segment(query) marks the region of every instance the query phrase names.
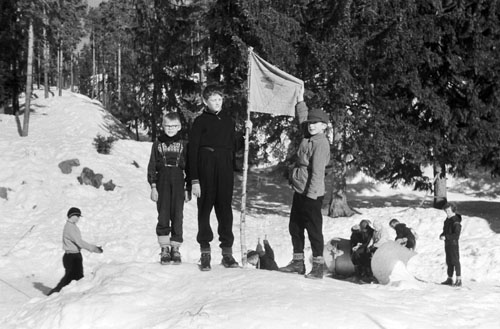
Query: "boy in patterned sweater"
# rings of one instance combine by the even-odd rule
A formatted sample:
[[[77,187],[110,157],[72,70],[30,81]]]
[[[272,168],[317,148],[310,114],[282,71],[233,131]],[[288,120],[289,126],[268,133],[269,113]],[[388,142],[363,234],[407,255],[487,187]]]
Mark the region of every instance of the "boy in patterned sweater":
[[[157,203],[158,219],[156,230],[159,244],[161,248],[160,259],[161,264],[181,264],[181,256],[179,249],[183,241],[183,214],[184,202],[190,200],[190,185],[185,172],[186,164],[187,144],[187,140],[182,139],[180,132],[182,128],[181,121],[179,114],[174,112],[169,112],[164,116],[162,124],[164,132],[159,137],[153,144],[149,161],[147,178],[151,188],[151,200]]]

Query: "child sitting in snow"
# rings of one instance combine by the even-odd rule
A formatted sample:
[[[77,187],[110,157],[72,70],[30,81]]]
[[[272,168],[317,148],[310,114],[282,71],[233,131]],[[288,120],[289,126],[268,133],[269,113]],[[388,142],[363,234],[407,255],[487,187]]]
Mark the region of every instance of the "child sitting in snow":
[[[371,277],[372,275],[370,263],[371,263],[371,254],[369,246],[372,241],[373,233],[373,228],[371,227],[371,223],[369,219],[364,219],[360,221],[359,225],[356,225],[351,228],[351,246],[352,250],[351,257],[352,262],[355,266],[356,274],[360,277]]]
[[[396,242],[397,242],[411,250],[414,250],[416,246],[416,238],[415,233],[412,228],[407,227],[405,223],[401,223],[396,219],[392,219],[389,224],[396,232],[396,239],[395,237]]]
[[[445,247],[447,270],[448,278],[441,284],[448,285],[453,285],[453,274],[455,271],[456,279],[455,286],[462,286],[461,273],[461,267],[459,253],[459,239],[461,231],[461,215],[456,213],[456,205],[448,203],[442,208],[446,212],[447,216],[443,226],[443,231],[440,236],[440,239],[445,241]]]
[[[179,114],[175,112],[169,112],[164,116],[162,124],[164,132],[159,137],[152,145],[151,153],[148,168],[147,178],[151,188],[151,200],[157,203],[158,219],[156,227],[156,231],[158,242],[161,248],[160,259],[161,264],[181,264],[181,256],[179,249],[183,241],[183,209],[185,200],[189,202],[190,196],[189,190],[190,188],[189,180],[185,174],[187,147],[187,140],[182,139],[180,132],[182,128],[181,121]]]
[[[269,270],[273,270],[278,271],[279,269],[274,259],[274,252],[270,245],[268,239],[263,239],[264,246],[263,250],[262,246],[259,241],[257,245],[256,250],[249,250],[247,254],[247,259],[248,263],[254,266],[258,269]]]
[[[81,216],[81,211],[77,208],[73,207],[68,210],[67,217],[68,218],[63,230],[63,248],[65,252],[63,256],[63,265],[65,269],[65,274],[56,287],[51,290],[48,295],[58,292],[65,286],[75,279],[77,281],[84,277],[83,270],[83,260],[80,251],[82,248],[95,253],[102,253],[103,249],[100,247],[86,242],[82,239],[80,229],[76,226]]]

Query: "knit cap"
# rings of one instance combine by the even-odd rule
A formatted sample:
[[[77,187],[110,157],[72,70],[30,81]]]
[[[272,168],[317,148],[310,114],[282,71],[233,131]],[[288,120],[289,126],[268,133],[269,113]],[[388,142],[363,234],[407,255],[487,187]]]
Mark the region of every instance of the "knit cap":
[[[71,207],[68,211],[67,216],[69,218],[75,215],[80,216],[81,216],[81,211],[80,209],[75,207]]]

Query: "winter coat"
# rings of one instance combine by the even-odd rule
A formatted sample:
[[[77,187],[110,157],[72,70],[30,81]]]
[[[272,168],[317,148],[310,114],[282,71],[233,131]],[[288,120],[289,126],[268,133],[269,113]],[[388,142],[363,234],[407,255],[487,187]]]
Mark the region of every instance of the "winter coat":
[[[330,147],[329,142],[324,133],[318,133],[316,135],[305,137],[300,144],[297,153],[297,159],[294,167],[291,173],[290,182],[294,190],[298,193],[315,200],[325,194],[325,169],[330,160]],[[306,104],[302,102],[297,105],[297,113],[307,110]]]
[[[275,258],[273,249],[271,247],[267,241],[268,240],[264,240],[264,253],[259,253],[259,259],[260,269],[271,270],[278,271],[279,269],[274,259]]]
[[[461,227],[461,222],[462,218],[460,214],[455,214],[455,215],[446,219],[443,226],[443,231],[440,236],[445,238],[445,245],[458,245],[459,237],[460,239]]]
[[[187,168],[187,140],[181,139],[179,134],[170,137],[163,133],[152,145],[151,153],[147,171],[147,177],[149,184],[158,183],[159,174],[167,167],[177,167],[183,170]],[[190,182],[189,178],[186,171],[186,182]]]
[[[412,232],[411,228],[408,228],[405,223],[400,223],[395,226],[396,236],[396,240],[404,238],[407,238],[406,247],[410,249],[414,249],[416,244],[416,239],[413,233]]]

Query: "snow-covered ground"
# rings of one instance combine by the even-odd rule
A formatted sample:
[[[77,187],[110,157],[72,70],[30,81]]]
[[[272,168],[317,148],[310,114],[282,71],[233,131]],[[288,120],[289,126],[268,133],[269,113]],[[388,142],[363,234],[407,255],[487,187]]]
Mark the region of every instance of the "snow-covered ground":
[[[257,270],[253,268],[226,269],[221,266],[217,235],[212,245],[212,272],[198,271],[199,247],[196,241],[196,201],[192,200],[185,205],[183,265],[160,266],[155,230],[156,205],[150,200],[146,172],[151,143],[122,139],[116,142],[110,155],[98,154],[92,144],[96,135],[121,135],[117,122],[95,102],[81,95],[65,92],[62,97],[34,99],[28,137],[19,137],[15,116],[0,115],[0,186],[7,190],[7,199],[0,199],[0,328],[121,328],[481,328],[499,328],[498,306],[500,301],[500,236],[490,228],[486,218],[494,221],[498,213],[487,209],[498,209],[497,187],[495,181],[449,180],[449,199],[465,206],[477,206],[464,209],[463,230],[460,247],[464,288],[453,288],[436,284],[446,278],[443,243],[438,238],[446,214],[427,206],[417,207],[424,194],[407,188],[392,189],[358,174],[349,184],[351,200],[361,214],[346,218],[324,218],[325,240],[335,237],[349,238],[350,227],[364,218],[383,220],[386,225],[394,216],[418,231],[417,254],[408,264],[408,272],[423,281],[408,278],[394,285],[358,284],[326,277],[322,280],[309,280],[297,275]],[[254,249],[258,239],[267,236],[274,249],[278,266],[286,265],[291,258],[291,244],[288,232],[288,217],[292,193],[285,182],[276,176],[252,172],[249,177],[246,243],[248,249]],[[103,246],[104,254],[92,254],[83,250],[85,277],[49,297],[45,295],[63,276],[61,236],[67,210],[73,205],[82,209],[83,217],[79,224],[84,240]],[[104,183],[111,180],[118,186],[112,191],[81,185],[76,180],[85,166],[102,175]],[[239,195],[241,178],[237,176],[234,205],[235,257],[241,258]],[[79,158],[80,165],[64,175],[58,167],[60,161]]]

